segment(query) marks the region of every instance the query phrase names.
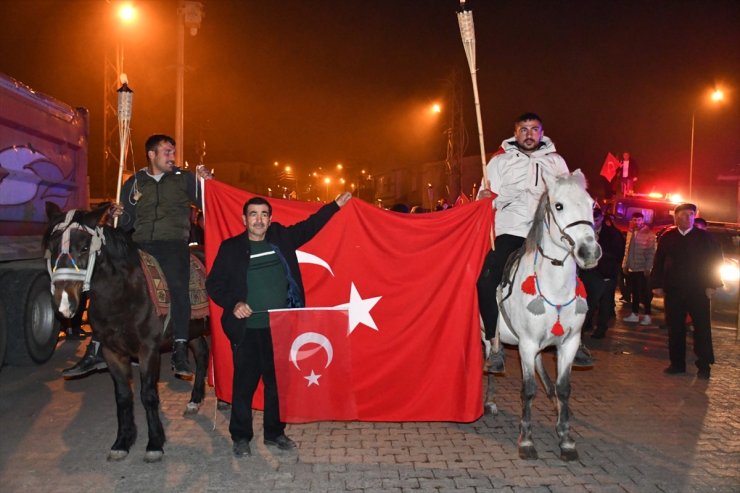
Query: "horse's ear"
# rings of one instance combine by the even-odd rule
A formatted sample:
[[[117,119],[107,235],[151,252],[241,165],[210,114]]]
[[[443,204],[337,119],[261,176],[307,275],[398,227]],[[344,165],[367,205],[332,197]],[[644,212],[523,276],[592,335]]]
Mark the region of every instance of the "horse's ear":
[[[110,203],[107,202],[100,205],[100,206],[84,215],[84,220],[83,220],[86,226],[93,228],[107,224],[108,218],[108,214]]]
[[[571,175],[572,176],[576,179],[581,186],[585,189],[587,188],[587,181],[585,176],[579,168],[572,172]]]
[[[46,212],[47,218],[51,221],[63,214],[61,209],[56,203],[47,201],[45,202]]]

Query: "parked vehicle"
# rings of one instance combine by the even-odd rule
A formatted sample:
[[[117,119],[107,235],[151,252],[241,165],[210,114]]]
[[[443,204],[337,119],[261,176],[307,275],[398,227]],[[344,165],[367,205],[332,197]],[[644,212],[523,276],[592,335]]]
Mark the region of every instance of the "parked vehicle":
[[[640,211],[643,215],[645,223],[654,229],[659,229],[666,226],[674,224],[673,215],[673,210],[677,204],[674,200],[650,195],[638,194],[616,199],[608,208],[608,212],[611,214],[615,226],[623,232],[628,230],[633,213]]]
[[[50,283],[41,242],[46,223],[46,201],[55,203],[63,210],[88,207],[87,161],[88,129],[87,110],[73,107],[35,91],[13,78],[0,74],[0,368],[4,362],[16,365],[44,363],[53,355],[59,335],[60,323],[52,306]]]

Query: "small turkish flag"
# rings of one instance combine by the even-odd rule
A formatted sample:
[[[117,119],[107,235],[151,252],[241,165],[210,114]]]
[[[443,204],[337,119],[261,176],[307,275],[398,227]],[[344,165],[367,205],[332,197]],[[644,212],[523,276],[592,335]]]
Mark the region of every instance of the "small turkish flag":
[[[273,345],[275,370],[278,388],[281,420],[293,423],[300,423],[323,420],[358,420],[358,414],[351,379],[351,357],[348,314],[346,309],[305,308],[301,309],[270,310],[270,323]]]
[[[607,181],[611,182],[616,174],[618,169],[621,165],[617,158],[611,153],[608,154],[601,168],[600,175],[604,177]]]

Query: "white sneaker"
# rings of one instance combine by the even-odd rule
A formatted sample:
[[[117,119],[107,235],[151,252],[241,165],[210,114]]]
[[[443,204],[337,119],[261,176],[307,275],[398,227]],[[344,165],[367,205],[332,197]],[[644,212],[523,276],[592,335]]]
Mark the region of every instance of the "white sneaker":
[[[623,318],[622,321],[624,322],[635,323],[639,321],[639,316],[635,313],[630,313],[632,314],[628,316]]]
[[[647,326],[652,324],[651,316],[649,315],[645,315],[641,320],[639,323],[639,325],[643,326]]]

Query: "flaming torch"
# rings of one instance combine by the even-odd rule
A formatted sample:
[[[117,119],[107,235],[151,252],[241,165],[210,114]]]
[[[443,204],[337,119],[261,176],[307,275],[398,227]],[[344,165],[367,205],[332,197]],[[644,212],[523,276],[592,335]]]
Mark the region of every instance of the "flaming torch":
[[[120,148],[118,177],[117,182],[116,201],[120,200],[123,172],[126,160],[130,137],[130,126],[132,111],[133,92],[128,86],[127,76],[121,73],[121,87],[117,90],[118,96],[118,117]],[[114,227],[117,227],[118,217],[114,217]]]
[[[484,139],[480,105],[477,82],[477,74],[475,44],[475,35],[472,11],[466,7],[465,0],[460,0],[460,9],[457,14],[462,40],[470,70],[472,81],[478,129],[483,174],[484,188],[490,188],[486,172],[486,165]]]

